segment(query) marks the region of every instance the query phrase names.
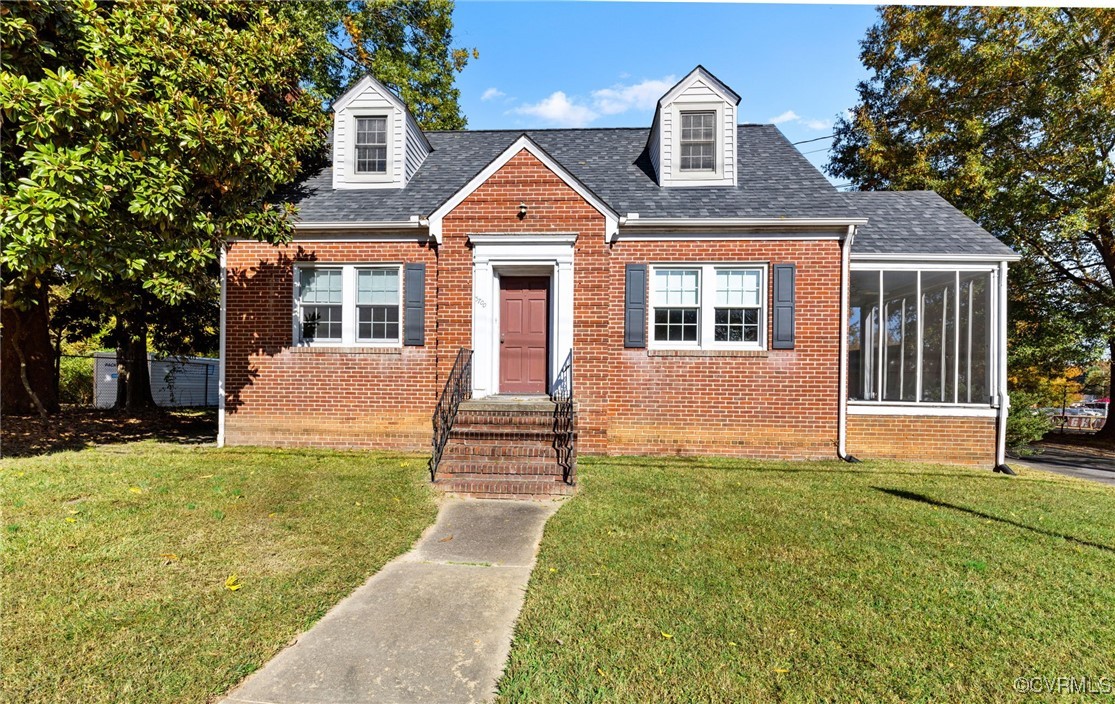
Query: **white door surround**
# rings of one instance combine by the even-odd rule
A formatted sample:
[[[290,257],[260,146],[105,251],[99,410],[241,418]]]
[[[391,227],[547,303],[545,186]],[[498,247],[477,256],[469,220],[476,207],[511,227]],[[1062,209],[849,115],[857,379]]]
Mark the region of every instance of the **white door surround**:
[[[500,275],[529,276],[546,276],[550,277],[548,384],[553,384],[555,374],[572,350],[573,332],[573,248],[577,238],[575,233],[554,234],[484,234],[470,235],[469,239],[473,247],[472,343],[473,351],[473,397],[478,398],[496,394],[499,390],[499,334],[500,328],[499,281]]]

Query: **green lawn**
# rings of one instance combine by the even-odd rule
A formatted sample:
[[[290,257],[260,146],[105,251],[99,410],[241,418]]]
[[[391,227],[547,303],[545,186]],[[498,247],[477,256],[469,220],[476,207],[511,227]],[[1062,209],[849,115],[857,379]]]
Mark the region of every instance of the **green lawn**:
[[[1015,701],[1026,698],[1013,687],[1017,677],[1090,677],[1092,688],[1115,687],[1115,489],[1033,471],[1013,479],[982,470],[889,463],[781,463],[696,459],[583,458],[581,492],[549,521],[500,691],[503,702],[702,702]],[[1106,697],[1075,695],[1089,702]]]
[[[146,442],[0,462],[3,533],[1,700],[47,702],[201,702],[228,689],[255,669],[391,558],[407,550],[437,512],[421,458],[382,454],[192,448]]]

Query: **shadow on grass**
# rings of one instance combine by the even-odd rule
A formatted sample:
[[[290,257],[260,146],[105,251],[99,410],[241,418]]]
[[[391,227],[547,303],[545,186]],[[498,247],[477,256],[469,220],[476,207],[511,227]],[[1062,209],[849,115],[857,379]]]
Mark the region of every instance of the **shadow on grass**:
[[[672,466],[698,470],[716,470],[738,472],[794,474],[838,474],[851,475],[941,477],[988,480],[1004,480],[1004,475],[972,468],[959,468],[955,471],[931,472],[888,471],[879,469],[850,469],[848,464],[835,460],[795,460],[779,462],[779,466],[766,465],[760,460],[727,460],[723,463],[713,463],[702,457],[601,457],[591,461],[592,465],[606,465],[625,467],[651,468],[661,466]]]
[[[215,409],[181,410],[161,410],[144,417],[129,417],[112,410],[81,409],[63,411],[45,419],[6,415],[0,418],[0,451],[3,457],[28,457],[69,450],[78,450],[100,445],[120,444],[152,439],[172,443],[197,445],[215,442],[217,429],[217,413]]]
[[[920,502],[930,505],[954,510],[985,519],[999,522],[1050,537],[1059,538],[1080,545],[1115,553],[1115,548],[1110,546],[1085,540],[1069,535],[1032,526],[1013,520],[931,498],[922,494],[898,489],[879,487],[872,487],[872,489],[903,499]]]

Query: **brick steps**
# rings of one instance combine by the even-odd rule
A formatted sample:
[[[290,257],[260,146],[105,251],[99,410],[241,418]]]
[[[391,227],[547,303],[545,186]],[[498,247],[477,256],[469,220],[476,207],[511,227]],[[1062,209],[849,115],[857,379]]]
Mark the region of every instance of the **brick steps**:
[[[540,498],[569,495],[575,490],[564,482],[554,446],[554,404],[546,399],[525,402],[485,399],[480,401],[469,401],[462,404],[442,456],[435,483],[436,488],[442,491],[484,498]]]

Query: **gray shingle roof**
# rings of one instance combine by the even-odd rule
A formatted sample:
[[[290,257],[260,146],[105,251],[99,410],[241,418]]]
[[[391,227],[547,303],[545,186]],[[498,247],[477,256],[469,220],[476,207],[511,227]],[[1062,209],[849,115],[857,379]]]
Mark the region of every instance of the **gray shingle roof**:
[[[333,190],[331,166],[279,195],[297,205],[303,222],[409,222],[413,216],[427,217],[524,133],[619,214],[638,213],[641,218],[869,218],[868,224],[859,227],[852,254],[962,254],[1012,256],[1012,251],[938,195],[929,191],[839,193],[773,125],[739,125],[738,130],[738,187],[663,188],[657,185],[646,150],[647,128],[464,131],[427,132],[433,150],[405,189]]]
[[[621,216],[634,211],[642,217],[680,217],[833,218],[856,217],[854,209],[773,125],[739,125],[739,187],[664,188],[657,185],[645,148],[649,130],[641,128],[427,132],[434,150],[404,189],[332,190],[331,168],[326,168],[280,196],[298,205],[303,222],[409,221],[412,216],[428,216],[524,133],[528,136]]]
[[[941,254],[986,255],[993,258],[1015,256],[1013,251],[933,191],[875,191],[844,193],[845,197],[869,223],[858,227],[852,250],[853,256],[867,254],[907,254],[914,255]]]

